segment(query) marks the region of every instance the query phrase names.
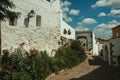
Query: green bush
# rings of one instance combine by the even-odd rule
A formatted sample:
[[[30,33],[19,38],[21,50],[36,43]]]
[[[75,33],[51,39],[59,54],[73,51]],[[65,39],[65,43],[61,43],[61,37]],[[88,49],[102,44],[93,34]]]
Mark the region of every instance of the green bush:
[[[74,50],[80,51],[78,50],[82,49],[80,41],[76,40],[73,40],[71,45],[71,49]]]
[[[0,72],[0,80],[44,80],[49,74],[53,73],[57,73],[59,70],[67,68],[70,68],[78,64],[83,61],[86,57],[84,51],[80,45],[77,44],[80,42],[74,41],[73,41],[71,46],[70,48],[64,47],[59,48],[56,53],[55,57],[49,57],[46,52],[47,51],[39,51],[34,49],[29,51],[30,52],[25,51],[20,47],[21,48],[16,48],[12,54],[11,53],[10,55],[8,50],[3,50],[2,63],[2,70]]]
[[[59,48],[55,56],[55,58],[57,58],[58,59],[60,64],[58,66],[62,69],[63,68],[67,68],[65,67],[70,68],[78,64],[83,61],[86,57],[85,53],[81,51],[72,50],[71,48],[64,47],[60,47],[62,48]]]

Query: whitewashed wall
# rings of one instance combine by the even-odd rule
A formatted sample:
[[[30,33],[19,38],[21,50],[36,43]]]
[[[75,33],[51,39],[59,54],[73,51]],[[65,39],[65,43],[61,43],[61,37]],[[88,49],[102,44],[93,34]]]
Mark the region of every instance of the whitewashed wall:
[[[117,39],[112,39],[110,42],[114,45],[112,49],[113,49],[113,54],[116,55],[120,55],[120,38],[115,38]]]
[[[110,43],[109,42],[105,42],[103,46],[103,58],[105,61],[109,61],[110,59]],[[111,64],[110,62],[109,64]]]
[[[82,39],[83,42],[85,42],[87,43],[85,43],[86,45],[87,50],[93,49],[93,47],[92,42],[93,44],[92,39],[91,33],[93,32],[89,31],[91,32],[87,31],[88,32],[84,31],[81,32],[81,31],[77,31],[76,31],[76,39],[81,36],[85,36],[87,39],[87,42],[86,40],[86,39],[81,38],[78,40],[82,41],[80,40]],[[79,35],[79,32],[81,33]],[[88,45],[87,46],[87,44],[88,44]],[[78,33],[77,33],[77,32],[78,32]],[[83,40],[84,40],[84,41],[83,41]]]
[[[92,32],[93,38],[92,36],[93,41],[92,39],[93,43],[93,55],[99,55],[98,52],[98,44],[100,44],[96,41],[94,32]]]
[[[117,56],[119,56],[120,54],[120,38],[115,38],[117,39],[112,39],[110,42],[114,45],[112,49],[113,51],[113,56],[112,54],[113,59],[114,60],[112,61],[117,63],[112,66],[117,66],[118,65],[118,61]],[[116,57],[113,57],[114,56]]]
[[[61,23],[61,36],[62,36],[68,39],[72,39],[75,40],[75,31],[72,27],[62,20]],[[66,29],[67,30],[67,34],[64,34],[64,29]],[[69,34],[68,36],[68,30],[70,30],[71,32],[70,36]]]
[[[104,53],[103,51],[104,56],[104,60],[109,62],[110,65],[114,66],[118,66],[118,62],[117,57],[118,56],[120,55],[120,38],[115,38],[117,39],[112,39],[108,42],[104,44],[104,51],[103,49]],[[112,48],[113,52],[111,57],[110,52],[110,50],[111,52],[110,47],[110,42],[113,46]],[[107,46],[108,50],[108,52],[105,50],[105,46]],[[114,62],[116,63],[112,65],[111,60]]]
[[[21,12],[21,16],[17,21],[17,26],[10,26],[8,22],[9,21],[3,22],[2,23],[2,27],[1,25],[2,31],[2,49],[11,48],[11,47],[15,48],[19,46],[19,44],[24,43],[25,43],[25,48],[28,50],[32,48],[34,48],[44,51],[42,50],[47,50],[48,53],[51,53],[52,49],[57,49],[58,47],[58,42],[60,39],[60,18],[61,20],[60,11],[60,0],[56,0],[53,2],[49,2],[45,0],[12,0],[16,7],[13,11]],[[28,13],[32,10],[36,11],[35,12],[35,17],[31,18],[30,19],[29,25],[27,29],[24,24],[24,19],[27,18]],[[36,15],[40,15],[41,17],[41,26],[36,26]]]
[[[98,46],[98,51],[100,52],[103,48],[103,44],[101,43],[99,43]]]

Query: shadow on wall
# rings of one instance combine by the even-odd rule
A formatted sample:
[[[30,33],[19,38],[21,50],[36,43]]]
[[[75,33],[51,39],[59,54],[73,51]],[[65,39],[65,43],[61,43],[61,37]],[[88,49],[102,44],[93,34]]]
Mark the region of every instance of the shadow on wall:
[[[24,24],[27,29],[29,25],[29,18],[25,18],[24,20]]]
[[[83,76],[78,78],[73,78],[69,80],[120,80],[120,67],[111,67],[107,65],[109,64],[106,64],[106,62],[100,60],[99,58],[95,57],[93,58],[96,60],[91,60],[89,59],[88,61],[90,66],[91,65],[98,65],[102,66],[93,71]]]

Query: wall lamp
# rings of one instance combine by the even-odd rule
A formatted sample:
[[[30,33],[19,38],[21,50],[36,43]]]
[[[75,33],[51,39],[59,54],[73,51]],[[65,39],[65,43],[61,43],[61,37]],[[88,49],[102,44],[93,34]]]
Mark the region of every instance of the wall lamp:
[[[28,18],[34,17],[35,15],[35,14],[34,10],[31,10],[28,14]]]

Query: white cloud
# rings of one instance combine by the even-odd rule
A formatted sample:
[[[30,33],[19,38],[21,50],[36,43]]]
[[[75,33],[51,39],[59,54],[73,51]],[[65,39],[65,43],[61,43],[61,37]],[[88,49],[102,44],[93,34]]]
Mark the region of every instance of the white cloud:
[[[99,7],[109,6],[113,8],[120,8],[120,0],[98,0],[95,4],[91,6],[92,8]]]
[[[77,23],[78,24],[75,30],[78,31],[89,31],[90,29],[85,26],[88,25],[89,25],[97,23],[98,22],[94,19],[92,18],[84,18],[82,21]]]
[[[68,17],[66,18],[65,19],[66,22],[71,22],[72,20],[72,18]]]
[[[112,36],[112,32],[111,28],[115,27],[120,24],[120,22],[116,21],[117,20],[113,20],[111,21],[106,24],[103,23],[98,25],[97,26],[94,30],[96,36],[101,38],[108,39]]]
[[[111,28],[116,27],[114,26],[120,25],[120,22],[116,21],[117,20],[113,20],[108,23],[109,24],[108,27]]]
[[[120,18],[120,10],[113,9],[113,11],[112,9],[108,15],[109,16],[119,16]]]
[[[102,7],[107,5],[106,2],[108,0],[98,0],[95,4],[90,7],[96,8],[94,7]]]
[[[65,2],[61,2],[61,6],[70,6],[71,4],[71,2],[67,1],[63,1]]]
[[[88,31],[90,30],[86,27],[78,26],[78,27],[74,29],[77,31]]]
[[[67,1],[63,1],[65,2],[61,2],[61,7],[64,13],[65,12],[69,12],[69,7],[71,4],[71,2]]]
[[[102,17],[106,16],[106,13],[102,12],[98,14],[98,17]]]
[[[69,13],[71,15],[79,15],[80,10],[71,9]]]
[[[67,23],[68,21],[68,23],[72,21],[72,18],[67,16],[67,14],[65,13],[63,13],[63,18]]]
[[[88,25],[97,23],[97,21],[95,19],[91,18],[87,18],[83,19],[80,23],[77,24],[82,25]]]
[[[64,7],[63,9],[62,7],[63,12],[68,12],[69,10],[69,8],[68,7]]]
[[[108,28],[106,24],[102,23],[103,24],[99,24],[94,30],[95,35],[100,38],[109,39],[112,35],[111,36],[112,30],[111,32],[110,28]]]
[[[103,28],[107,26],[107,25],[103,23],[101,24],[100,24],[96,27],[99,28]]]
[[[61,2],[61,8],[63,12],[62,14],[63,16],[63,20],[69,23],[70,21],[71,23],[72,19],[69,15],[68,17],[69,9],[70,4],[71,6],[71,2],[67,1],[63,1],[65,2]]]

